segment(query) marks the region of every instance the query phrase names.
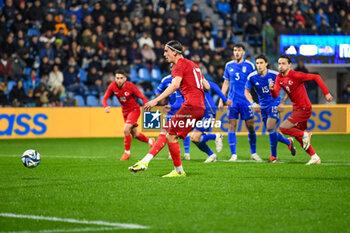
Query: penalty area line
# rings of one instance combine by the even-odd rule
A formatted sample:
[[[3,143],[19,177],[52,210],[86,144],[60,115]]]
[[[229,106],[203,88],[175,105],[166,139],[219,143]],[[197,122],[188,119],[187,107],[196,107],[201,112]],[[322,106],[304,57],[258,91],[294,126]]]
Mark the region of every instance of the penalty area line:
[[[47,216],[27,215],[18,214],[10,213],[0,213],[0,216],[4,217],[13,218],[30,219],[41,220],[57,222],[62,222],[80,224],[94,225],[107,226],[119,228],[124,229],[147,229],[150,227],[141,225],[136,224],[122,223],[113,222],[99,221],[100,220],[94,221],[82,220],[66,218],[51,217]]]
[[[56,229],[38,230],[32,231],[28,230],[22,231],[16,231],[0,232],[1,233],[54,233],[71,232],[89,232],[94,231],[92,232],[99,231],[103,231],[120,230],[125,228],[113,227],[98,227],[92,228],[94,227],[89,227],[87,228],[81,228],[63,229]]]

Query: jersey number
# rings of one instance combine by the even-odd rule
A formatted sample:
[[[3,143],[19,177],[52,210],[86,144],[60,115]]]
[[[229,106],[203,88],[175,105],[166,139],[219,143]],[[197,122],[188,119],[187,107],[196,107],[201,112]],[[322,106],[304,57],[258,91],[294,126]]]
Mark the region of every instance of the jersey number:
[[[197,88],[202,89],[203,89],[203,83],[202,76],[201,72],[199,68],[195,68],[194,70],[193,68],[193,73],[196,81],[197,87]]]
[[[264,86],[263,88],[262,86],[262,92],[265,93],[269,93],[269,87],[268,86]]]
[[[126,97],[120,97],[120,99],[122,102],[126,102]]]
[[[240,78],[239,73],[235,73],[236,75],[236,76],[235,80],[239,80]]]

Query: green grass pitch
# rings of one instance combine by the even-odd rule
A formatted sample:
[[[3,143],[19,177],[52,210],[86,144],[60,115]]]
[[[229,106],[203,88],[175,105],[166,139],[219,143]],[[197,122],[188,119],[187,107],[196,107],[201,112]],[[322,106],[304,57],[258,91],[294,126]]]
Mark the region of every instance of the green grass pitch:
[[[274,164],[265,163],[270,153],[268,136],[258,136],[257,150],[260,156],[265,159],[264,163],[249,162],[250,154],[247,136],[238,136],[238,159],[244,161],[233,163],[225,162],[230,156],[227,138],[224,138],[224,150],[217,155],[220,161],[210,164],[203,164],[206,156],[191,144],[191,161],[184,161],[183,165],[187,174],[186,178],[160,178],[173,169],[172,162],[166,159],[168,154],[167,147],[151,162],[147,171],[136,173],[129,172],[127,168],[143,157],[150,150],[147,145],[136,140],[132,141],[132,153],[130,161],[118,161],[123,152],[123,138],[115,138],[11,140],[0,140],[0,232],[150,232],[346,232],[350,232],[350,135],[314,135],[311,140],[315,149],[324,164],[315,166],[304,166],[310,157],[296,144],[297,155],[293,158],[284,145],[278,144],[279,163]],[[41,155],[41,163],[37,168],[29,169],[22,165],[20,155],[27,149],[37,149]],[[148,227],[147,229],[128,229],[116,223],[124,223],[136,224]],[[39,217],[54,217],[50,219],[33,219]],[[214,149],[214,142],[208,144]],[[17,218],[9,217],[13,213]],[[27,215],[25,219],[19,215]]]

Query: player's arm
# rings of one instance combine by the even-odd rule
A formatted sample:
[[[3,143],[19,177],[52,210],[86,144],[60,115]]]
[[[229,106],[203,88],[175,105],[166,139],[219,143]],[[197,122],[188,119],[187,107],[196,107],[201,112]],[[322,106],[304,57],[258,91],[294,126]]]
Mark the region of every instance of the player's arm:
[[[172,82],[164,91],[164,92],[154,99],[150,101],[146,104],[145,105],[144,109],[146,110],[150,110],[153,107],[160,101],[166,98],[179,88],[182,80],[183,79],[179,76],[177,76],[173,78]]]
[[[211,87],[211,86],[208,81],[204,78],[204,75],[202,80],[203,84],[203,87],[205,91],[209,91]]]
[[[106,113],[110,113],[110,106],[108,106],[108,102],[107,102],[109,97],[110,97],[113,92],[111,88],[109,86],[103,98],[102,102],[104,109],[104,110]]]
[[[271,94],[271,95],[273,98],[277,98],[281,87],[278,80],[279,80],[278,76],[277,75],[275,82],[271,82],[269,83],[269,87]]]
[[[296,74],[295,76],[303,81],[307,81],[314,80],[318,84],[322,91],[325,96],[325,97],[328,102],[332,101],[333,98],[328,89],[326,85],[320,76],[316,74],[305,73],[301,72],[295,72]]]
[[[229,84],[230,82],[226,79],[225,79],[222,86],[221,92],[226,96],[227,96],[228,88],[229,88]],[[223,111],[223,103],[222,99],[219,100],[219,104],[218,106],[220,111]]]
[[[282,112],[284,111],[284,107],[286,102],[288,98],[288,94],[286,93],[285,93],[282,99],[280,104],[277,106],[277,110],[278,112]]]
[[[133,91],[134,95],[135,95],[139,98],[142,99],[144,106],[148,101],[144,94],[133,84],[132,87],[133,87]]]
[[[253,109],[254,112],[260,112],[260,105],[258,103],[254,102],[253,98],[250,92],[250,89],[246,87],[245,90],[245,92],[244,93],[246,98],[251,105]]]
[[[224,95],[220,89],[220,88],[216,83],[209,81],[208,82],[210,85],[211,89],[215,91],[219,96],[224,103],[229,106],[233,105],[232,104],[232,101],[227,99],[225,95]]]

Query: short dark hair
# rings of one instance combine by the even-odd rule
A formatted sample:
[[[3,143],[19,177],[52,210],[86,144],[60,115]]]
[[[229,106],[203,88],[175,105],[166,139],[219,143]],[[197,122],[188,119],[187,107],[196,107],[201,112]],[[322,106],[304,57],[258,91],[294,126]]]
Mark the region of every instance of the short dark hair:
[[[291,58],[287,55],[282,55],[278,58],[280,59],[281,58],[287,59],[288,63],[289,64],[293,63],[292,62]]]
[[[259,55],[255,58],[255,61],[259,59],[263,59],[266,63],[268,63],[268,59],[265,55],[261,54]]]
[[[177,53],[182,54],[183,48],[182,44],[178,41],[176,40],[173,40],[169,41],[167,44],[166,42],[166,46],[168,46],[172,51],[176,51]]]
[[[237,43],[238,44],[234,44],[233,48],[242,48],[245,52],[245,46],[243,44]]]
[[[124,70],[121,70],[119,69],[115,71],[115,74],[121,74],[127,78],[127,76]]]

